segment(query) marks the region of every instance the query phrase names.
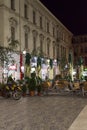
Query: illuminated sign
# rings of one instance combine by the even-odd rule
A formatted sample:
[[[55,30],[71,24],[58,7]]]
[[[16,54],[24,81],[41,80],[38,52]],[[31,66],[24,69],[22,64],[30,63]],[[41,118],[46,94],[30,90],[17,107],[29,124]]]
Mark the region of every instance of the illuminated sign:
[[[9,65],[9,70],[17,70],[17,69],[16,65],[11,65],[10,67]]]

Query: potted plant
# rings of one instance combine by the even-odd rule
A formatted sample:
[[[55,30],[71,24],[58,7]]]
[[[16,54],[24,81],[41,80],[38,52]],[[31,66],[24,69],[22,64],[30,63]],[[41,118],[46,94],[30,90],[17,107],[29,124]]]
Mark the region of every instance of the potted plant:
[[[37,87],[37,95],[40,96],[41,96],[42,86],[42,79],[38,76],[36,77]]]
[[[35,77],[36,79],[36,74],[35,73],[31,73],[31,76],[29,84],[29,90],[30,96],[34,96],[35,95],[36,85],[36,81]]]
[[[30,81],[30,77],[26,76],[24,80],[25,80],[26,88],[26,94],[29,94],[29,87]]]
[[[25,80],[20,80],[18,81],[21,87],[22,91],[22,95],[25,96],[26,96],[26,89],[27,91],[26,85],[24,81]]]
[[[26,96],[26,90],[27,92],[26,84],[23,84],[22,87],[23,96]]]
[[[4,96],[3,89],[4,91],[5,84],[4,83],[0,83],[0,96]]]

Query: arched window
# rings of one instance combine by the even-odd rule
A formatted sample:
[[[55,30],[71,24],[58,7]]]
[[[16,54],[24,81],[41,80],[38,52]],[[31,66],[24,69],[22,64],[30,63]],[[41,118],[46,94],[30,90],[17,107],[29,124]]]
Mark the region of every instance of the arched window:
[[[11,9],[14,10],[15,10],[15,0],[11,0],[10,3],[11,1]]]
[[[15,39],[15,29],[12,25],[11,27],[11,40],[14,41]]]

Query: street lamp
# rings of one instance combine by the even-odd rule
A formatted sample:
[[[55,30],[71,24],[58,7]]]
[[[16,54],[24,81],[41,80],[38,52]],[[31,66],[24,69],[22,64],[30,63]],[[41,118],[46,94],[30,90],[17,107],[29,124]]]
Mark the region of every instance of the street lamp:
[[[25,55],[26,54],[26,50],[23,50],[23,54]]]

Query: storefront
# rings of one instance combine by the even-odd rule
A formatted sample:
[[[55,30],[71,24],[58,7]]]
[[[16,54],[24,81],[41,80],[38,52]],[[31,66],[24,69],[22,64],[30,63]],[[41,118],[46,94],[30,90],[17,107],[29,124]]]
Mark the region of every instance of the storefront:
[[[30,64],[27,68],[27,76],[30,76],[31,73],[35,72],[37,75],[38,73],[39,72],[39,76],[44,80],[45,80],[47,76],[49,79],[53,79],[55,75],[61,74],[60,73],[59,66],[58,66],[56,58],[55,60],[52,60],[52,68],[50,65],[50,59],[46,58],[40,58],[41,61],[39,61],[40,62],[42,63],[39,65],[39,70],[38,72],[38,57],[34,56],[35,57],[31,57],[30,60]],[[23,79],[26,74],[26,65],[25,61],[26,61],[25,57],[26,59],[25,55],[21,54],[23,53],[19,54],[13,53],[15,54],[12,54],[13,60],[11,62],[10,61],[8,65],[4,64],[4,72],[3,74],[4,78],[9,78],[7,77],[11,75],[13,79],[17,80],[19,79]]]
[[[12,56],[10,60],[9,59],[10,62],[8,64],[4,63],[4,67],[3,76],[5,80],[10,76],[12,76],[12,78],[16,80],[19,79],[20,79],[20,54],[18,54],[14,53],[13,55],[12,53]]]

